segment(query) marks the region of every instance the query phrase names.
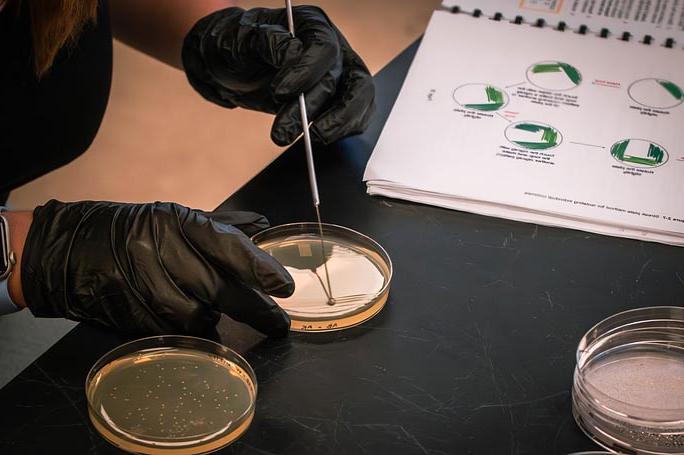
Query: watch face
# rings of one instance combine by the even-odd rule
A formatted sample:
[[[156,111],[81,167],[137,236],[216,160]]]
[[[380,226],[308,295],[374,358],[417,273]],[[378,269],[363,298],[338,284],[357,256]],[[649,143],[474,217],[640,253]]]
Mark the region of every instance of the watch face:
[[[3,276],[7,271],[9,267],[9,260],[8,237],[8,227],[6,219],[4,217],[0,217],[0,276]]]

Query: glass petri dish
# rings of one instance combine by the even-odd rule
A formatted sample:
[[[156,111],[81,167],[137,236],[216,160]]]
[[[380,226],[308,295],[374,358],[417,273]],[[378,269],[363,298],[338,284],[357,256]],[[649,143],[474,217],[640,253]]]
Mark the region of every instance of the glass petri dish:
[[[94,364],[86,378],[86,393],[90,419],[96,430],[109,442],[128,452],[144,454],[175,454],[184,455],[208,453],[230,444],[246,431],[253,419],[257,389],[255,374],[247,362],[239,355],[226,347],[208,340],[183,336],[161,336],[141,339],[122,345],[107,353]]]
[[[287,312],[292,321],[291,331],[314,331],[318,332],[339,330],[357,325],[375,316],[384,306],[387,300],[392,274],[392,263],[386,251],[374,240],[349,228],[330,224],[322,224],[323,238],[321,238],[318,224],[305,222],[282,225],[265,230],[252,237],[254,243],[277,259],[291,274],[295,282],[295,292],[290,298],[275,298],[276,302]]]
[[[572,395],[574,417],[581,429],[592,439],[604,448],[621,453],[659,455],[684,453],[684,307],[648,307],[623,312],[603,320],[587,332],[579,343]]]

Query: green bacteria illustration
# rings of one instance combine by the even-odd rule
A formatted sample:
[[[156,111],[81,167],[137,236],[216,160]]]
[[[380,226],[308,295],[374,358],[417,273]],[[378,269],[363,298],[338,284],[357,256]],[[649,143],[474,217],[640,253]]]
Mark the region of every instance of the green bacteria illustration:
[[[562,141],[562,135],[557,129],[549,125],[537,122],[528,122],[513,123],[505,130],[505,136],[509,142],[515,145],[526,149],[535,150],[547,150],[557,147]]]
[[[538,87],[543,89],[555,91],[563,91],[573,89],[581,84],[582,80],[582,76],[579,70],[572,65],[564,62],[556,61],[544,61],[533,64],[529,67],[526,74],[529,82]]]
[[[635,167],[646,168],[652,168],[660,166],[666,163],[669,156],[666,150],[659,145],[647,140],[641,139],[624,139],[615,143],[610,150],[611,155],[617,160],[621,162]]]
[[[508,96],[505,91],[490,84],[480,83],[469,83],[461,86],[454,90],[453,95],[454,100],[461,106],[470,110],[486,112],[492,112],[502,109],[508,102]]]
[[[648,78],[635,81],[628,88],[628,94],[631,100],[642,106],[658,109],[670,109],[679,106],[684,100],[684,92],[680,86],[673,82],[668,80],[656,78]]]

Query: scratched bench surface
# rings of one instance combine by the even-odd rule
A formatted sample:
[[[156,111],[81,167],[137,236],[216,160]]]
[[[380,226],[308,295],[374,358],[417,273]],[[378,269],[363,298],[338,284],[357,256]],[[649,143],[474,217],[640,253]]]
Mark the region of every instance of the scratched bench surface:
[[[395,265],[389,304],[375,319],[347,331],[325,334],[294,334],[283,340],[267,340],[243,326],[221,321],[221,341],[243,353],[256,371],[260,387],[254,424],[239,442],[221,452],[231,454],[562,454],[595,448],[572,420],[570,392],[578,339],[596,322],[619,311],[646,305],[684,305],[684,249],[514,222],[368,196],[360,176],[398,92],[417,45],[413,45],[376,76],[378,112],[366,134],[316,152],[323,221],[344,225],[373,237],[387,249]],[[0,453],[119,453],[95,433],[88,421],[82,383],[89,368],[100,355],[124,340],[119,336],[81,324],[0,392],[1,416]],[[228,208],[263,212],[276,224],[313,219],[303,150],[298,143],[222,205]]]

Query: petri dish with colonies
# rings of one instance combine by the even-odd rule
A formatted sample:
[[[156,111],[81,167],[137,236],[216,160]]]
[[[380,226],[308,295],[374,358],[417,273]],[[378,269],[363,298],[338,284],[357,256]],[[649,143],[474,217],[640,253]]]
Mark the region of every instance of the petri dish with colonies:
[[[386,251],[374,240],[349,228],[330,224],[322,224],[320,230],[318,223],[303,222],[277,226],[263,231],[252,237],[254,243],[278,260],[292,276],[295,282],[295,293],[288,298],[275,298],[276,302],[287,312],[291,319],[291,330],[320,332],[339,330],[358,325],[376,315],[384,306],[387,301],[392,274],[392,263]]]
[[[640,308],[619,313],[602,321],[588,331],[581,340],[578,349],[572,396],[574,417],[581,429],[594,441],[608,450],[620,453],[659,455],[684,453],[684,307],[673,307]]]
[[[128,452],[144,454],[200,454],[212,452],[230,444],[246,431],[253,419],[257,389],[255,374],[247,362],[239,355],[226,347],[208,340],[184,336],[160,336],[141,339],[119,346],[99,359],[91,369],[86,380],[86,392],[90,419],[96,430],[109,442]]]

